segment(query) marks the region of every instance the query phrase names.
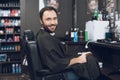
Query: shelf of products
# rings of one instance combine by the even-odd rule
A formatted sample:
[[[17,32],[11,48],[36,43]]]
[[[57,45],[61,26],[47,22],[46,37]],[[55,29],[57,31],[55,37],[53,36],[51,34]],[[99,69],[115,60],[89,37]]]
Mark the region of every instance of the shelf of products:
[[[4,75],[7,74],[20,74],[22,71],[21,66],[22,68],[21,63],[21,43],[20,39],[21,33],[21,26],[20,11],[20,0],[0,0],[0,72],[1,76],[3,73]]]

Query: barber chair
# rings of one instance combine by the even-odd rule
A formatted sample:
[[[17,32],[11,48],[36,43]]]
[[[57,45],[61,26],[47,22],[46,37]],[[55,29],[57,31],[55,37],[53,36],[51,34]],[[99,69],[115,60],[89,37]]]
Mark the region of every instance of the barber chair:
[[[35,40],[34,33],[30,30],[25,30],[24,34],[24,38],[26,41],[27,58],[28,63],[28,67],[30,71],[28,72],[30,72],[30,76],[31,80],[78,80],[77,74],[76,76],[71,70],[62,71],[62,72],[53,73],[48,70],[49,69],[44,69],[44,67],[41,62],[41,59],[39,53],[37,49],[37,45]]]
[[[27,43],[28,57],[28,64],[30,71],[31,76],[30,74],[32,80],[78,80],[78,77],[71,71],[64,71],[56,73],[53,73],[48,70],[49,69],[44,69],[44,68],[41,62],[40,57],[38,53],[36,42],[37,41],[28,41]]]

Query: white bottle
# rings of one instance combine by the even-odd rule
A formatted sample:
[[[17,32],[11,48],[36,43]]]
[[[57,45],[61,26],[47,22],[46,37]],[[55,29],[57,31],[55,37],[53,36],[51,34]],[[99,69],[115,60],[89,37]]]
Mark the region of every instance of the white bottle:
[[[15,69],[16,69],[16,73],[19,73],[19,68],[18,64],[16,64]]]
[[[118,21],[119,20],[118,11],[115,11],[115,20]]]
[[[12,73],[15,73],[15,64],[12,64]]]
[[[98,21],[102,21],[103,19],[102,20],[102,15],[101,10],[98,15]]]
[[[70,36],[72,40],[74,36],[74,30],[75,29],[71,28]]]

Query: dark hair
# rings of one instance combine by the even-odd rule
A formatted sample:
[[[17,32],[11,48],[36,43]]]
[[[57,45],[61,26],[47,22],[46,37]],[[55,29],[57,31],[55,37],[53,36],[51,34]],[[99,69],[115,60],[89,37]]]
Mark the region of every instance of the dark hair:
[[[39,13],[39,16],[42,21],[43,13],[46,11],[51,11],[52,10],[56,12],[57,15],[57,10],[53,7],[49,6],[45,6],[47,7],[42,8]]]

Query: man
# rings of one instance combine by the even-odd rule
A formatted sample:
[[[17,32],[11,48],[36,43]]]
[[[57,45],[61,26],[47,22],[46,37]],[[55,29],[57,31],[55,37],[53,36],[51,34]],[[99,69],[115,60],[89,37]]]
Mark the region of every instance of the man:
[[[58,24],[58,20],[57,13],[56,9],[52,7],[46,7],[42,9],[41,10],[39,14],[40,16],[40,23],[42,24],[42,28],[40,30],[37,35],[37,42],[41,58],[44,66],[50,70],[50,71],[54,72],[58,72],[62,71],[66,69],[72,69],[76,74],[77,75],[80,77],[86,78],[88,80],[95,80],[100,76],[100,72],[96,59],[92,56],[90,52],[87,52],[83,54],[79,55],[75,57],[72,56],[70,57],[66,55],[70,53],[66,53],[64,46],[60,41],[60,40],[55,37],[55,33],[54,32]]]

